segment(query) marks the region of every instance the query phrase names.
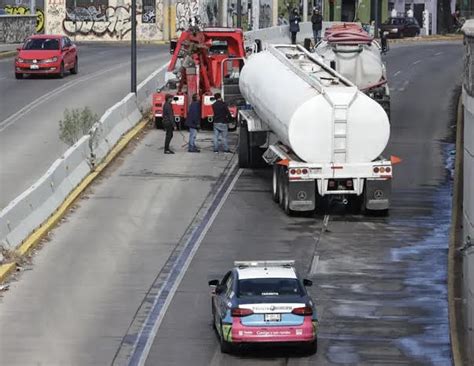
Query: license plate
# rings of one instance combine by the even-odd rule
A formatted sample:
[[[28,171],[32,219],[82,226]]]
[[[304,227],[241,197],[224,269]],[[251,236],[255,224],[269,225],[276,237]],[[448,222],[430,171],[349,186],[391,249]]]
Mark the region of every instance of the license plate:
[[[39,66],[37,65],[30,65],[30,69],[35,70],[39,69]]]
[[[266,322],[275,321],[281,321],[281,314],[273,313],[269,313],[271,314],[266,314],[264,315],[264,319]]]

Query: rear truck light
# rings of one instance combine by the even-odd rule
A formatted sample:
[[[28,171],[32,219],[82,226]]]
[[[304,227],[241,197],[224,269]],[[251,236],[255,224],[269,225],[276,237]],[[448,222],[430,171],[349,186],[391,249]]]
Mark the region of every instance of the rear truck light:
[[[353,184],[352,180],[347,180],[346,185],[348,187],[352,187],[353,185]]]
[[[391,172],[391,168],[390,167],[386,167],[385,170],[386,173],[390,173]]]
[[[295,175],[296,173],[296,169],[291,169],[290,172],[291,175]]]
[[[251,309],[239,308],[232,308],[231,311],[231,316],[234,317],[243,317],[248,316],[253,314],[253,312]]]
[[[292,313],[296,315],[305,316],[310,316],[313,314],[313,310],[312,307],[308,306],[304,307],[299,307],[292,310]]]
[[[374,167],[373,170],[374,173],[379,173],[379,167]]]
[[[308,169],[304,168],[302,170],[302,174],[308,174]]]

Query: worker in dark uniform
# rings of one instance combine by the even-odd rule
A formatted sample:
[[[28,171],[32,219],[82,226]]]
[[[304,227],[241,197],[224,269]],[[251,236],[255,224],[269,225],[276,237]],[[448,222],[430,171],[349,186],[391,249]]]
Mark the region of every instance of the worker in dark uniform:
[[[171,102],[174,96],[171,95],[167,94],[165,98],[165,102],[163,108],[163,127],[166,132],[164,151],[165,154],[175,154],[170,148],[170,143],[173,136],[173,131],[176,127],[174,115]]]
[[[213,128],[214,126],[214,152],[218,154],[219,148],[219,138],[222,137],[222,143],[224,148],[224,152],[230,153],[231,152],[228,146],[227,136],[228,134],[228,124],[232,118],[227,104],[223,101],[220,93],[216,93],[214,96],[216,100],[212,105],[214,117]]]
[[[198,129],[200,124],[201,116],[201,104],[199,100],[199,94],[193,94],[192,99],[192,103],[190,104],[185,124],[189,129],[189,134],[188,151],[194,153],[198,153],[201,151],[197,147],[195,143]]]
[[[300,30],[299,22],[300,23],[301,22],[301,18],[298,13],[298,9],[294,8],[292,13],[289,18],[289,28],[291,35],[291,40],[292,44],[296,44],[296,38],[297,34]]]

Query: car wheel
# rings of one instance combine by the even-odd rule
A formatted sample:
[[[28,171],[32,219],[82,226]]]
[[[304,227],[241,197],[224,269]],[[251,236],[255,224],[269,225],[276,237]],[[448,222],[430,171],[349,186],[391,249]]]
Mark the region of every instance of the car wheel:
[[[77,57],[76,57],[74,65],[74,67],[70,70],[71,74],[77,74],[78,72],[78,61]]]
[[[18,79],[23,79],[24,74],[22,73],[15,73],[15,78]]]
[[[222,353],[228,354],[232,352],[233,348],[231,343],[224,340],[224,330],[221,322],[220,326],[221,334],[219,338],[220,344],[220,349]]]
[[[60,70],[58,76],[59,78],[63,78],[64,76],[64,64],[62,61],[60,68]]]
[[[315,340],[311,342],[306,346],[306,350],[309,355],[313,355],[313,354],[317,353],[317,347],[318,347],[317,343],[317,339],[315,339]]]

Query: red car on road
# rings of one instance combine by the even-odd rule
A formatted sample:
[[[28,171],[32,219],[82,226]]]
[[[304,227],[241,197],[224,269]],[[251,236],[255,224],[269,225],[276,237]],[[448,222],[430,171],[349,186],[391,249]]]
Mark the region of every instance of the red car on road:
[[[18,54],[15,60],[15,78],[22,79],[24,74],[54,74],[61,78],[64,77],[65,72],[69,71],[73,74],[78,73],[78,57],[77,48],[68,37],[61,35],[34,35],[27,38],[21,48],[18,48]]]

